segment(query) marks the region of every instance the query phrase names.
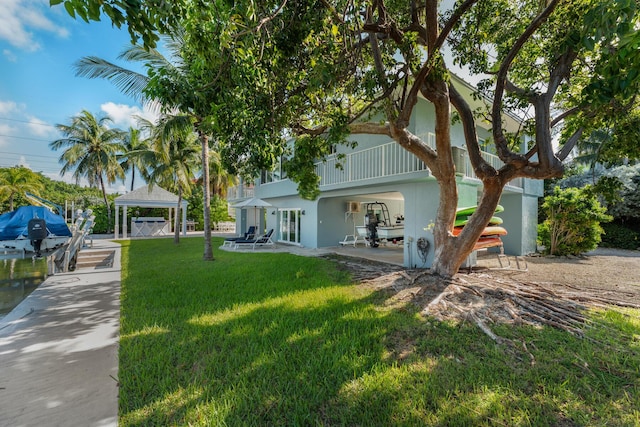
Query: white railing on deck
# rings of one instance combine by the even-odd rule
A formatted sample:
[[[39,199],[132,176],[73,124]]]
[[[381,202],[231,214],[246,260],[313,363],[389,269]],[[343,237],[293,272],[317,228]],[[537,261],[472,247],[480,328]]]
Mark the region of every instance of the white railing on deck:
[[[316,163],[316,172],[320,178],[320,186],[334,185],[420,172],[430,173],[428,169],[422,161],[395,142],[390,142],[385,144],[347,154],[340,158],[336,155],[329,156],[325,161]],[[497,170],[505,164],[495,155],[482,151],[483,158]],[[464,176],[477,179],[468,156],[465,151],[465,165]],[[433,149],[435,145],[435,138],[433,134],[420,135]],[[516,178],[510,182],[511,186],[523,188],[523,178]]]
[[[237,186],[233,186],[228,188],[227,193],[227,200],[232,200],[245,199],[249,198],[254,197],[254,187]]]
[[[323,162],[316,163],[316,172],[321,179],[320,186],[339,184],[366,180],[419,172],[428,172],[426,165],[412,154],[404,149],[397,143],[392,142],[378,146],[347,154],[343,158],[339,158],[335,155],[331,155]]]
[[[481,154],[484,160],[497,170],[501,168],[504,164],[498,156],[483,151]],[[477,179],[469,158],[465,152],[465,170],[464,172],[466,177],[475,178]],[[516,187],[523,188],[524,183],[523,178],[515,178],[509,182],[509,185]]]

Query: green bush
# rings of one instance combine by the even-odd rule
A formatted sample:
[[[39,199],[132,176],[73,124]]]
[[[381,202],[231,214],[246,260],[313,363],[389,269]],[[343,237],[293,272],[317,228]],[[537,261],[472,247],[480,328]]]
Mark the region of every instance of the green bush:
[[[601,225],[605,232],[602,238],[601,246],[616,248],[635,250],[640,249],[640,233],[622,224],[615,222]]]
[[[114,218],[115,212],[113,208],[111,213],[112,217],[111,219],[111,223],[108,222],[108,218],[106,206],[105,207],[104,203],[100,204],[91,206],[91,207],[95,216],[95,220],[93,228],[93,234],[105,234],[113,232],[114,228]]]
[[[546,248],[545,253],[555,255],[578,255],[596,248],[604,231],[599,223],[611,221],[612,217],[606,214],[606,209],[600,205],[596,195],[591,186],[580,188],[571,188],[563,189],[555,187],[552,193],[545,197],[542,209],[545,213],[546,220],[538,226],[538,237],[542,245]]]

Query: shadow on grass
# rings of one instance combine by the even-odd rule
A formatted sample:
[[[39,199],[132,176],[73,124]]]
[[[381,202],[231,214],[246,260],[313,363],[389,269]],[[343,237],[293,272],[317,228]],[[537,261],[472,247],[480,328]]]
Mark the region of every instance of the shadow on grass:
[[[557,330],[503,327],[500,333],[510,338],[525,340],[536,362],[506,352],[471,325],[438,322],[418,316],[419,307],[409,304],[391,309],[380,306],[385,293],[365,292],[351,285],[330,261],[279,254],[238,254],[217,252],[214,263],[202,262],[195,239],[176,248],[155,242],[131,242],[123,250],[123,265],[127,264],[123,287],[122,325],[120,355],[120,425],[477,425],[481,424],[582,425],[605,419],[619,420],[619,425],[632,425],[640,416],[631,409],[638,407],[640,359],[637,340],[623,338],[640,332],[638,322],[624,316],[602,314],[590,340],[578,339]],[[617,338],[610,344],[626,351],[614,356],[600,344],[604,330]]]

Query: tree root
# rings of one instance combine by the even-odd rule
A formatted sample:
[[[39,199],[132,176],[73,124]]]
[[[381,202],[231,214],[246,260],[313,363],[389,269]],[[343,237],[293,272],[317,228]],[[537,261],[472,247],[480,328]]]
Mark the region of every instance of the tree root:
[[[531,364],[535,364],[535,359],[524,342],[510,340],[495,333],[489,325],[498,324],[531,325],[538,327],[552,327],[569,333],[577,337],[590,339],[585,333],[595,322],[587,317],[586,312],[589,308],[606,308],[616,306],[640,309],[637,295],[620,292],[605,291],[555,283],[521,281],[493,276],[489,273],[483,272],[460,275],[451,280],[432,275],[428,270],[406,270],[400,267],[381,263],[341,260],[354,279],[363,285],[388,295],[386,306],[411,303],[418,306],[422,314],[441,320],[455,320],[471,322],[496,343],[503,346],[518,357],[523,354],[527,355]]]
[[[625,301],[625,294],[615,298],[593,294],[586,290],[579,291],[573,287],[554,284],[546,284],[531,282],[521,282],[498,279],[486,274],[472,274],[457,279],[446,287],[440,294],[427,304],[422,313],[441,319],[470,320],[484,333],[497,343],[514,349],[520,347],[531,358],[531,363],[536,363],[533,355],[528,351],[525,342],[518,345],[514,342],[499,336],[492,331],[488,324],[493,323],[526,324],[537,326],[547,326],[562,330],[581,338],[585,337],[585,331],[593,325],[584,313],[588,307],[605,308],[614,305],[640,309],[640,305]]]

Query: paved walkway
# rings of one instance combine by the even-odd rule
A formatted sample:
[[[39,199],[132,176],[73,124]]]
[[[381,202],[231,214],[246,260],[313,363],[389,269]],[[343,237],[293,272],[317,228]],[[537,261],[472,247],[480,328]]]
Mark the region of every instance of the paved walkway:
[[[118,349],[120,306],[120,245],[106,240],[94,240],[93,248],[84,249],[83,252],[111,249],[116,251],[112,268],[86,269],[51,276],[17,307],[0,321],[0,426],[116,426],[118,419]]]

